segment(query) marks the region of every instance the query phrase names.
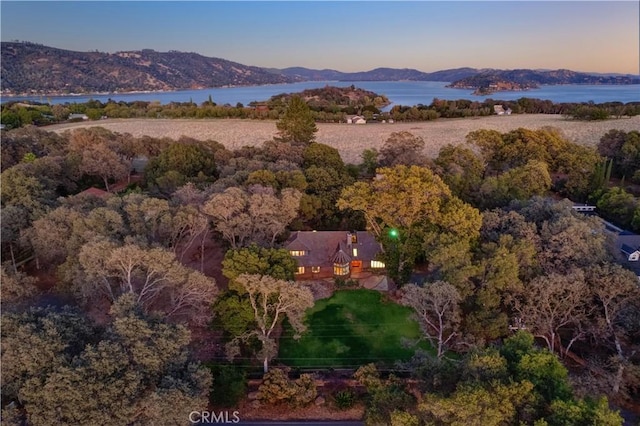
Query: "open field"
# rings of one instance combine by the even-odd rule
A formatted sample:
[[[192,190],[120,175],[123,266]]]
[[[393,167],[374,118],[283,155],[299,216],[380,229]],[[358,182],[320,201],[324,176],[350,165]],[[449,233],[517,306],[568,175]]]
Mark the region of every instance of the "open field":
[[[489,129],[505,132],[521,127],[535,130],[548,125],[560,129],[569,140],[591,146],[596,145],[603,134],[612,128],[627,131],[640,130],[640,116],[594,122],[586,122],[567,120],[559,115],[532,114],[480,117],[457,119],[441,119],[429,122],[353,125],[355,124],[318,124],[317,141],[337,148],[345,162],[360,163],[360,153],[367,148],[380,148],[392,132],[407,131],[423,138],[426,142],[425,154],[435,157],[444,144],[459,144],[465,142],[465,137],[469,132],[480,129]],[[167,137],[177,139],[183,135],[201,140],[211,139],[220,142],[230,149],[236,149],[244,145],[258,146],[275,136],[277,132],[275,121],[242,120],[238,119],[109,119],[95,122],[68,123],[50,126],[44,129],[57,132],[75,128],[100,126],[119,133],[129,133],[135,136]]]
[[[286,325],[280,340],[280,350],[277,360],[289,366],[302,367],[353,367],[379,361],[390,364],[397,360],[408,360],[416,350],[403,345],[404,341],[415,341],[422,336],[418,323],[412,319],[412,309],[390,302],[383,301],[381,293],[371,290],[359,289],[337,291],[329,298],[320,300],[306,313],[305,320],[309,330],[298,340],[291,339],[292,330]],[[422,342],[420,348],[427,349],[428,345]]]

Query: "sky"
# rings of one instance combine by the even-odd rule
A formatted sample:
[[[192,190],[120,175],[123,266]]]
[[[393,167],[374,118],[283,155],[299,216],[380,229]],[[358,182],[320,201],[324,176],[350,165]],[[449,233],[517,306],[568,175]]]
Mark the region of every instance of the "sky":
[[[43,2],[1,0],[0,5],[0,36],[2,41],[28,41],[68,50],[112,52],[149,48],[159,51],[178,50],[226,59],[248,65],[273,68],[297,66],[318,69],[328,68],[345,72],[366,71],[377,67],[412,68],[427,72],[460,67],[511,69],[522,68],[545,69],[570,69],[575,71],[640,74],[640,7],[637,1],[275,1],[196,1],[89,1],[47,1]]]

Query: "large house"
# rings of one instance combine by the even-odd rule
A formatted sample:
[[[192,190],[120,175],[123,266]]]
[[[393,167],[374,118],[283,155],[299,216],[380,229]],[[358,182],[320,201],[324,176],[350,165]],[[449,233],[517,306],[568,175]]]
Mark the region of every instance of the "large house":
[[[366,119],[363,117],[365,116],[355,115],[348,115],[346,119],[347,124],[366,124]]]
[[[69,115],[68,120],[87,120],[89,119],[87,115],[85,114],[75,113],[73,113]]]
[[[494,112],[498,115],[511,115],[512,111],[510,108],[507,108],[506,111],[502,105],[494,105]]]
[[[631,262],[636,262],[640,260],[640,235],[636,235],[628,233],[623,233],[618,236],[617,241],[617,245],[621,253],[626,261]]]
[[[285,247],[298,262],[296,277],[301,279],[334,277],[345,278],[366,271],[382,271],[386,265],[376,258],[381,251],[381,245],[375,240],[374,236],[364,231],[347,232],[343,231],[297,231],[287,240]]]
[[[636,235],[628,232],[622,232],[617,235],[616,240],[616,245],[619,255],[619,262],[625,267],[635,272],[640,281],[640,235]]]

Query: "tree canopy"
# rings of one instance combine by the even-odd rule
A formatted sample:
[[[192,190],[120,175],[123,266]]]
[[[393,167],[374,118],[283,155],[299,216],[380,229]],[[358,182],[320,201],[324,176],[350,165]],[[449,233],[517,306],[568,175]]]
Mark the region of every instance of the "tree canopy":
[[[247,293],[254,315],[256,328],[245,335],[237,337],[227,345],[228,358],[233,359],[239,352],[239,345],[242,341],[254,336],[261,342],[261,349],[257,357],[263,360],[264,372],[268,372],[268,363],[277,353],[277,345],[273,335],[276,325],[286,317],[298,336],[306,329],[302,319],[305,311],[313,306],[313,295],[309,289],[298,284],[263,275],[256,275],[242,274],[235,279]]]
[[[211,380],[209,373],[190,360],[186,350],[190,334],[184,327],[167,324],[157,318],[145,315],[137,306],[132,295],[125,295],[114,304],[111,311],[112,321],[104,331],[94,328],[79,313],[71,311],[33,310],[24,314],[5,314],[2,318],[3,349],[2,353],[3,373],[3,399],[18,401],[26,411],[28,423],[35,425],[68,424],[88,425],[92,424],[117,425],[139,422],[149,424],[160,422],[181,424],[195,408],[206,407]]]
[[[278,135],[277,139],[286,142],[296,145],[304,145],[308,144],[314,140],[317,127],[311,111],[308,106],[300,96],[292,96],[288,103],[285,111],[282,117],[276,124],[278,131]]]
[[[383,243],[385,250],[384,259],[391,277],[402,282],[406,282],[407,277],[424,245],[439,249],[456,242],[469,242],[478,237],[481,221],[481,217],[478,211],[455,197],[440,177],[427,168],[415,166],[397,166],[393,168],[381,168],[377,170],[378,177],[370,182],[357,182],[353,185],[344,189],[338,203],[339,209],[349,209],[363,212],[367,223],[367,228]],[[397,235],[388,232],[396,229]]]

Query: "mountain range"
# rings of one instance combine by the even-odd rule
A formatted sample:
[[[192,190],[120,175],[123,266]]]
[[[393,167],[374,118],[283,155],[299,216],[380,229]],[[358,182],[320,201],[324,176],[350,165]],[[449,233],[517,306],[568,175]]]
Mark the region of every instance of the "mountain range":
[[[160,52],[148,49],[110,53],[70,51],[28,42],[1,42],[0,85],[3,95],[32,94],[55,94],[148,91],[165,91],[217,87],[291,83],[305,81],[435,81],[452,82],[451,87],[481,87],[496,81],[518,79],[517,83],[548,84],[640,84],[639,76],[593,74],[579,73],[567,70],[506,70],[463,68],[451,69],[428,73],[413,69],[377,68],[369,71],[348,73],[329,69],[317,70],[300,67],[278,69],[249,66],[219,58],[206,57],[197,53],[176,51]]]

